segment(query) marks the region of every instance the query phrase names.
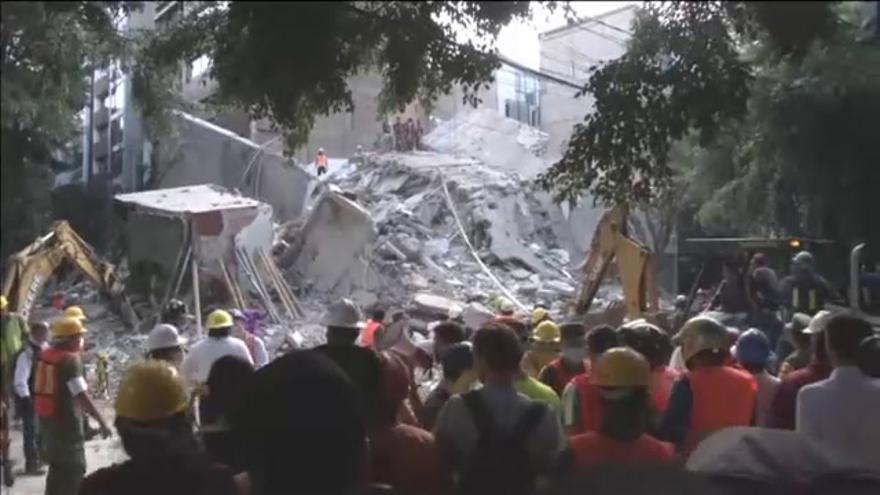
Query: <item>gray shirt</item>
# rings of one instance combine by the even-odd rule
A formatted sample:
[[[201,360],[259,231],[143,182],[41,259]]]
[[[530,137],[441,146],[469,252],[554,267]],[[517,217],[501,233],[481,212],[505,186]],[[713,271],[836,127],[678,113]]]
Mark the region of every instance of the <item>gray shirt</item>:
[[[434,435],[453,450],[454,462],[460,465],[461,461],[468,458],[477,446],[479,435],[471,414],[460,395],[454,395],[440,411],[434,429]],[[528,438],[528,449],[534,467],[539,471],[545,470],[553,466],[566,443],[562,428],[557,414],[549,407],[545,407],[545,413]],[[510,430],[534,401],[519,393],[511,383],[510,386],[488,385],[479,390],[480,396],[498,428],[502,430]]]

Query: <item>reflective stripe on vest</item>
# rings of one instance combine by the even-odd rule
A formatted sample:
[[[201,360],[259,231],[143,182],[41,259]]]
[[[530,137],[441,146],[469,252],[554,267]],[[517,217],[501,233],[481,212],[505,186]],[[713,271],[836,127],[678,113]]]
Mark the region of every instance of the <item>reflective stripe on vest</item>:
[[[57,395],[59,390],[58,377],[58,364],[64,359],[70,356],[75,356],[76,354],[69,351],[53,348],[49,348],[40,352],[39,357],[34,385],[35,404],[35,411],[38,416],[43,417],[53,417],[57,409]]]
[[[731,426],[750,426],[755,410],[757,384],[753,376],[746,372],[727,366],[717,366],[698,369],[687,374],[692,393],[691,421],[684,447],[686,452],[690,452],[705,436],[719,429]]]

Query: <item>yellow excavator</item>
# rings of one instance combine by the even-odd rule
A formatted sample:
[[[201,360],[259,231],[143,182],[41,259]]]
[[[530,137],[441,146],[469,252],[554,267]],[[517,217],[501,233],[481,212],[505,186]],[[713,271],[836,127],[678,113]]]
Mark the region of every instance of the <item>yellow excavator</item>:
[[[611,264],[615,260],[622,286],[626,317],[632,320],[641,318],[652,319],[659,314],[658,294],[655,276],[656,270],[654,254],[648,248],[627,235],[628,209],[624,206],[619,206],[604,212],[596,228],[584,267],[584,276],[581,288],[574,305],[574,312],[578,315],[586,315]]]
[[[6,296],[11,310],[27,319],[36,300],[40,295],[47,280],[66,262],[73,266],[90,279],[110,302],[111,309],[122,317],[123,322],[130,328],[136,324],[136,316],[129,302],[123,292],[123,287],[114,274],[113,265],[99,257],[92,247],[73,230],[67,221],[62,220],[54,222],[49,233],[36,239],[33,243],[17,253],[10,256],[6,275],[3,280],[2,293]]]

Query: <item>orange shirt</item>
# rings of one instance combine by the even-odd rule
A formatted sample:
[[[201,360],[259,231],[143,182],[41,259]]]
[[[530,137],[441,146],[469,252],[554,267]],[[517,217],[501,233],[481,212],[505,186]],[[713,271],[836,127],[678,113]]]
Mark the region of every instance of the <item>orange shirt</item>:
[[[449,485],[448,478],[444,473],[435,441],[431,433],[416,427],[402,424],[376,429],[369,434],[370,446],[370,482],[391,485],[402,493],[415,493],[428,495],[445,493]]]
[[[674,445],[662,442],[647,434],[643,435],[634,441],[630,442],[625,442],[613,439],[595,431],[584,433],[570,438],[570,446],[575,462],[576,467],[583,468],[601,464],[628,464],[658,461],[668,461],[674,458]]]

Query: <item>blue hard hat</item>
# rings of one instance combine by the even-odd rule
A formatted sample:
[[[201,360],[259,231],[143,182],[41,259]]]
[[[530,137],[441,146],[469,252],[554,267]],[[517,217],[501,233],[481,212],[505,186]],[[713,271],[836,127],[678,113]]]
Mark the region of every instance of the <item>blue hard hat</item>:
[[[732,351],[735,358],[742,364],[755,365],[766,365],[773,355],[768,337],[760,329],[751,328],[739,336]]]

